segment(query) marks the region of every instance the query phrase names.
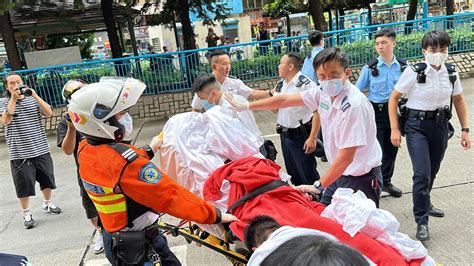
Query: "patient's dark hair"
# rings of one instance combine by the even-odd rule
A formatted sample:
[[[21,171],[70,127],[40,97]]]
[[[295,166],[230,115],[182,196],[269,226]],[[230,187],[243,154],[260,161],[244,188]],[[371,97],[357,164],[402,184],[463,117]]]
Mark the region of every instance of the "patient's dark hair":
[[[255,248],[261,245],[265,241],[266,241],[271,234],[276,230],[282,226],[275,220],[271,216],[262,215],[254,218],[245,229],[244,237],[245,239],[245,244],[249,251],[252,251],[252,248]]]
[[[214,75],[210,74],[202,74],[196,78],[193,83],[191,87],[192,94],[200,91],[206,87],[206,86],[216,82],[216,79]]]
[[[313,62],[313,67],[315,71],[326,63],[332,61],[338,61],[341,66],[346,70],[349,66],[349,60],[348,56],[344,51],[339,48],[335,47],[330,47],[323,50],[317,54]]]
[[[262,261],[261,266],[298,266],[307,265],[330,266],[362,266],[369,265],[368,261],[357,251],[345,245],[329,239],[323,236],[311,235],[307,235],[296,237],[282,244]]]

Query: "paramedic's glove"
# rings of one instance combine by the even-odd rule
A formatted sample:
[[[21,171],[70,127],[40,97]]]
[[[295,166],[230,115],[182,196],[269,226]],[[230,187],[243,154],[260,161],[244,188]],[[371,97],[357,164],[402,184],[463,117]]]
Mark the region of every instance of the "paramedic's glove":
[[[233,215],[231,214],[226,213],[222,213],[222,216],[220,224],[221,223],[230,223],[235,221],[239,221],[239,219]]]
[[[247,101],[242,101],[237,99],[229,92],[224,92],[224,98],[232,105],[234,110],[239,111],[245,111],[250,109],[249,102]]]

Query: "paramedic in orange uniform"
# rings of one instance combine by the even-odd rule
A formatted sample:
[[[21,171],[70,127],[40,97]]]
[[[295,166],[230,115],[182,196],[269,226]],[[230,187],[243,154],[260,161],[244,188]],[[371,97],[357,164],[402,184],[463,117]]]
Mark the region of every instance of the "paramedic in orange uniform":
[[[151,160],[158,149],[161,141],[156,137],[147,145],[140,148],[120,142],[129,136],[133,127],[132,118],[127,112],[138,100],[145,88],[145,84],[135,79],[118,77],[103,79],[99,82],[88,85],[72,95],[68,111],[75,128],[85,136],[78,148],[79,171],[86,191],[94,203],[104,227],[104,243],[106,256],[113,265],[134,264],[142,264],[146,261],[156,262],[156,254],[160,257],[161,265],[180,265],[179,261],[169,249],[166,240],[154,225],[158,219],[158,212],[167,213],[176,217],[206,224],[231,222],[238,219],[228,214],[221,214],[220,210],[194,195],[171,179],[157,168]],[[145,244],[139,241],[137,246],[137,238],[147,242],[154,247],[154,251],[150,252],[143,258],[139,256]],[[144,231],[146,236],[142,237]]]

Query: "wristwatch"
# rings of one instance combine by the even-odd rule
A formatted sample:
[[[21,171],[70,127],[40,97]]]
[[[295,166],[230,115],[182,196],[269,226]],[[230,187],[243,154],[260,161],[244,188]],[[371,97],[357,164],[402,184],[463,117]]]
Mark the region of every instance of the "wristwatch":
[[[318,180],[316,181],[315,181],[313,185],[314,185],[315,188],[319,189],[321,186],[321,184],[319,180]]]
[[[5,111],[6,115],[10,115],[14,117],[15,117],[19,116],[15,113],[11,113],[8,111],[8,107]]]
[[[153,158],[155,154],[152,149],[149,145],[146,145],[141,148],[144,149],[146,152],[150,160]]]
[[[469,128],[462,128],[461,131],[464,132],[469,133]]]

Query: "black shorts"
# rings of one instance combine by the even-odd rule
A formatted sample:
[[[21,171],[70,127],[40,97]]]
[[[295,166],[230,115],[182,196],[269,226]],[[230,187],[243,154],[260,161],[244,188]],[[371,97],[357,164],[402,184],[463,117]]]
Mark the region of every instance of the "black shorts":
[[[19,198],[35,196],[35,181],[37,181],[40,185],[41,190],[49,188],[54,190],[56,187],[54,177],[53,161],[49,153],[32,158],[12,160],[10,162],[12,174],[17,196]]]
[[[80,196],[81,194],[83,208],[85,209],[87,219],[90,219],[98,217],[98,213],[94,204],[85,190],[83,184],[82,180],[78,173],[78,182],[80,189]]]

